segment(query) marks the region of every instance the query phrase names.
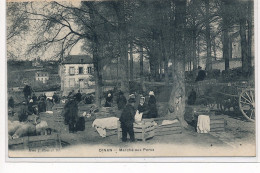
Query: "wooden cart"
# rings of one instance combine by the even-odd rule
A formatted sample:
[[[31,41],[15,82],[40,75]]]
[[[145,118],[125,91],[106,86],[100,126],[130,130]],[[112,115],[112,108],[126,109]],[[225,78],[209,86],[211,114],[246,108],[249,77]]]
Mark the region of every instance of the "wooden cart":
[[[255,94],[254,83],[253,83],[249,81],[239,81],[235,82],[223,83],[211,82],[203,81],[203,83],[199,83],[195,84],[192,85],[193,88],[200,88],[198,89],[200,90],[196,89],[197,94],[197,98],[205,98],[205,99],[207,103],[210,107],[217,107],[217,109],[223,113],[231,108],[236,112],[241,112],[246,119],[253,122],[255,121]]]

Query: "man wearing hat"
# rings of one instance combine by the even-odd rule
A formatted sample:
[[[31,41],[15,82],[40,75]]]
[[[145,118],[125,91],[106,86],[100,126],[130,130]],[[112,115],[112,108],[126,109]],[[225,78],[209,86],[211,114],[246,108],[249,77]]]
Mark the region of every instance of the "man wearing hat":
[[[22,122],[26,121],[28,117],[28,110],[27,105],[25,100],[24,102],[23,100],[22,105],[19,110],[18,115],[19,121]]]
[[[135,111],[134,105],[135,103],[135,99],[134,95],[130,95],[129,98],[127,105],[124,108],[122,112],[121,116],[119,120],[121,122],[122,134],[122,141],[125,142],[127,141],[127,133],[128,133],[130,137],[130,141],[133,142],[135,141],[133,126],[134,121]]]

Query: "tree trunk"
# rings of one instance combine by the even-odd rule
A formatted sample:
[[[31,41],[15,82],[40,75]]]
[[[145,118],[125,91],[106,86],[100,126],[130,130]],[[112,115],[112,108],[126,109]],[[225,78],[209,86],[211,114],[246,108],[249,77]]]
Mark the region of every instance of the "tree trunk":
[[[214,37],[213,42],[213,46],[214,60],[218,59],[217,58],[217,54],[216,43],[216,39]]]
[[[196,34],[195,29],[193,29],[192,38],[192,47],[191,45],[192,52],[193,66],[193,76],[196,76],[197,72],[196,74],[197,65],[198,67],[197,63],[196,48]]]
[[[223,54],[223,58],[225,62],[225,70],[229,70],[229,60],[230,58],[229,45],[230,47],[229,42],[230,38],[229,37],[229,27],[228,16],[229,18],[228,13],[229,15],[228,9],[229,11],[228,6],[228,1],[226,0],[222,0],[223,5],[222,6],[222,16],[221,14],[223,21],[223,29],[222,27],[223,33],[223,43],[222,41],[223,46],[222,50]]]
[[[133,45],[131,41],[130,46],[130,81],[133,81]]]
[[[173,75],[174,83],[172,91],[170,95],[169,106],[175,110],[174,115],[178,118],[180,122],[183,127],[187,127],[188,123],[184,120],[185,106],[185,54],[185,38],[184,34],[185,22],[186,4],[186,0],[176,0],[175,3],[176,7],[175,20],[176,30],[175,34],[176,46],[176,60],[174,64],[174,70]]]
[[[142,89],[143,93],[144,92],[146,91],[144,83],[144,77],[143,62],[143,48],[144,47],[140,46],[140,82]]]
[[[206,16],[206,36],[207,52],[207,58],[206,69],[207,71],[211,71],[212,69],[212,64],[211,49],[211,45],[210,30],[210,22],[209,15],[210,17],[209,10],[209,0],[205,0]]]
[[[227,28],[224,28],[223,35],[224,39],[223,37],[223,58],[225,61],[225,70],[229,70],[229,39],[228,32]]]
[[[200,66],[200,37],[198,37],[197,42],[197,66]],[[196,70],[197,70],[197,69],[196,68]]]
[[[241,44],[241,48],[242,64],[242,69],[243,75],[247,76],[248,74],[248,58],[247,54],[248,50],[247,46],[246,31],[246,20],[243,16],[240,20],[240,30]]]
[[[89,3],[89,11],[91,23],[91,25],[93,32],[92,41],[93,59],[94,68],[95,86],[95,102],[98,107],[101,107],[101,91],[102,81],[101,68],[99,56],[98,51],[99,45],[100,47],[97,36],[95,29],[95,24],[96,22],[93,7],[94,9],[92,2],[87,2],[85,3]]]
[[[228,46],[229,50],[229,59],[232,59],[232,47],[233,41],[232,43],[232,38],[230,36],[229,41],[229,48]]]
[[[127,36],[126,32],[125,13],[125,9],[124,4],[125,6],[125,1],[123,0],[121,1],[119,1],[115,2],[115,9],[118,19],[118,26],[119,36],[120,54],[120,61],[119,59],[120,65],[120,77],[121,75],[120,81],[121,85],[121,89],[124,93],[128,93],[129,89],[129,80],[128,61],[128,51]]]

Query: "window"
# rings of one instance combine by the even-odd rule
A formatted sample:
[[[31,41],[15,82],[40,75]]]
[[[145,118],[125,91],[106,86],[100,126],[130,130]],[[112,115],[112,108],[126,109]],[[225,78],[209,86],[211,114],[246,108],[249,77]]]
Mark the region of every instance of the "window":
[[[70,87],[74,87],[75,85],[75,80],[76,79],[73,78],[69,79],[69,85]]]
[[[89,67],[87,68],[88,70],[89,75],[92,71],[92,67]]]
[[[83,74],[83,67],[79,67],[79,74]]]
[[[75,73],[75,68],[74,67],[70,67],[69,69],[69,73],[70,75],[74,75]]]
[[[83,63],[83,59],[80,59],[80,63]]]

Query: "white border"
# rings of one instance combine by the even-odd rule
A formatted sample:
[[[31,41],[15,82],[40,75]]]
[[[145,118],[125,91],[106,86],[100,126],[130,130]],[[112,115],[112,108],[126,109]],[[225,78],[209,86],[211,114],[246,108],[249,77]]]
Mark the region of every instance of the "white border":
[[[0,165],[1,170],[0,171],[9,169],[12,172],[22,171],[21,167],[25,166],[35,168],[34,171],[41,172],[47,168],[52,168],[53,163],[58,162],[62,162],[66,164],[61,164],[61,166],[68,169],[62,169],[62,171],[71,171],[83,168],[82,164],[78,164],[81,166],[75,168],[75,164],[71,165],[65,163],[78,162],[136,162],[193,162],[218,162],[222,163],[227,162],[259,162],[259,151],[258,147],[259,143],[259,118],[257,118],[257,153],[257,157],[184,157],[162,158],[37,158],[11,159],[7,158],[7,146],[5,140],[1,140],[0,146],[1,154],[1,162],[5,162],[4,166]],[[6,60],[4,55],[6,55],[5,34],[6,36],[5,27],[5,0],[0,0],[0,42],[1,40],[0,49],[1,62],[0,65],[0,94],[2,115],[0,117],[0,135],[2,139],[5,139],[5,127],[6,123],[5,118],[6,106],[5,108],[6,94]],[[259,25],[258,21],[256,21],[259,17],[259,13],[257,9],[259,9],[259,1],[256,0],[254,5],[255,9],[255,17],[254,15],[255,22],[255,56],[256,68],[259,64],[258,56],[259,54],[258,47],[259,49],[259,35],[257,31],[259,31]],[[29,164],[24,162],[49,162],[43,166],[45,167],[38,167],[39,163],[37,164]],[[256,89],[258,89],[259,83],[258,77],[259,71],[258,67],[256,70]],[[13,163],[8,163],[5,161],[23,162],[15,165],[15,167],[12,167]],[[258,102],[259,94],[260,93],[256,92],[257,95],[256,100],[258,108],[260,105]],[[102,164],[106,170],[111,165],[109,164]],[[244,170],[251,172],[254,170],[248,170],[248,167],[244,167]],[[154,168],[155,164],[149,164],[149,167],[156,169]],[[193,167],[192,169],[188,168],[189,171],[194,171]],[[256,109],[256,113],[258,116],[258,109]],[[136,170],[128,169],[131,171],[140,171]],[[124,168],[123,172],[128,171]],[[56,169],[60,168],[55,165]],[[196,168],[201,171],[200,167]],[[235,171],[240,171],[238,170],[232,170]],[[29,171],[25,169],[24,171]]]

